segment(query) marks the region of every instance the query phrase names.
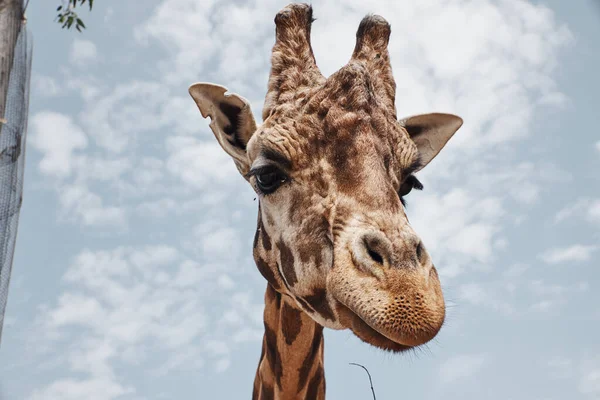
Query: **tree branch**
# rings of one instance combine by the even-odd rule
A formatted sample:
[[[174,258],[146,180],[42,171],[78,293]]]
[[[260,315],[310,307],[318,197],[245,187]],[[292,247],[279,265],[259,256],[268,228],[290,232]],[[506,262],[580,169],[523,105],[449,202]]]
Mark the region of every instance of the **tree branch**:
[[[75,10],[78,4],[82,6],[87,3],[91,12],[93,5],[93,0],[62,0],[61,4],[57,9],[57,13],[56,21],[61,24],[63,29],[65,28],[70,29],[75,23],[75,28],[80,32],[86,27],[82,20],[79,16]]]
[[[367,373],[369,378],[371,390],[373,395],[373,399],[376,400],[376,396],[374,390],[371,376],[367,368],[360,364],[356,363],[350,363],[348,364],[358,366],[364,369]]]

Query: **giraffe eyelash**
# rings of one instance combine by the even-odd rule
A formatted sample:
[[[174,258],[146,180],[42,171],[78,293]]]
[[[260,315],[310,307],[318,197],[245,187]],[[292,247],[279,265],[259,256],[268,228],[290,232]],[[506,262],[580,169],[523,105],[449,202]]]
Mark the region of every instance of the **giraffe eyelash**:
[[[413,175],[409,175],[405,181],[405,183],[409,183],[412,184],[412,188],[418,190],[422,191],[424,187],[422,183]]]
[[[247,173],[243,176],[248,179],[261,173],[270,172],[276,168],[270,165],[265,165],[257,167],[253,168]]]
[[[290,179],[281,169],[272,165],[264,165],[251,169],[245,176],[246,178],[255,177],[253,185],[259,195],[266,196],[276,191],[279,187]],[[274,180],[270,182],[271,186],[269,186],[269,182],[261,182],[261,175],[271,176],[269,177]]]
[[[401,187],[404,185],[410,185],[411,189],[406,193],[406,195],[413,189],[419,190],[423,190],[424,187],[422,183],[413,175],[409,175],[402,184]],[[407,203],[403,196],[399,193],[399,197],[401,202],[404,208],[405,207],[406,209]]]

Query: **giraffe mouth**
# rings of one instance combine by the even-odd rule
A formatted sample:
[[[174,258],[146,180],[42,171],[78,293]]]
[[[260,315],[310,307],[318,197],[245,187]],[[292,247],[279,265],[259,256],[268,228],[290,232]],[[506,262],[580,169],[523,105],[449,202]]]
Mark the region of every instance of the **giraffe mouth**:
[[[352,330],[361,340],[385,350],[400,352],[425,344],[436,336],[445,321],[445,306],[440,283],[434,267],[417,269],[401,268],[388,268],[377,276],[363,272],[351,262],[350,256],[342,263],[339,257],[328,277],[327,287],[336,301],[336,308],[341,325]]]
[[[350,329],[359,339],[380,349],[392,352],[403,352],[418,347],[399,343],[385,336],[373,328],[358,315],[338,301],[336,309],[342,324]]]
[[[369,318],[367,313],[365,313],[366,307],[362,306],[357,306],[356,311],[351,307],[337,300],[336,310],[342,325],[350,330],[363,341],[381,349],[394,352],[401,352],[415,348],[425,344],[435,337],[443,324],[444,320],[444,316],[439,319],[439,323],[432,324],[428,323],[423,324],[419,323],[409,326],[401,327],[394,323],[382,322],[380,318],[376,317]],[[374,307],[372,313],[378,315],[383,315],[383,311]]]

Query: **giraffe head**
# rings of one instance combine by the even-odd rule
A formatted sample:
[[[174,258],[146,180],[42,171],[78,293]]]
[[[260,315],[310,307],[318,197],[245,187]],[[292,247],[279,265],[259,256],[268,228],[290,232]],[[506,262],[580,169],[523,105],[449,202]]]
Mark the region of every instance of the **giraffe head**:
[[[462,124],[460,117],[448,114],[426,114],[398,120],[395,108],[395,86],[387,49],[390,33],[390,25],[380,16],[366,16],[359,25],[354,52],[349,62],[326,80],[318,70],[310,44],[311,6],[293,3],[275,16],[276,40],[272,54],[272,65],[261,125],[255,123],[248,101],[219,85],[200,83],[190,86],[190,92],[204,117],[212,117],[210,125],[218,141],[259,196],[259,214],[254,246],[254,258],[261,273],[276,290],[293,298],[299,306],[319,324],[335,329],[350,329],[362,340],[383,349],[399,351],[425,343],[436,335],[445,320],[445,306],[438,275],[424,245],[409,223],[402,200],[411,190],[423,188],[414,174],[430,162]]]

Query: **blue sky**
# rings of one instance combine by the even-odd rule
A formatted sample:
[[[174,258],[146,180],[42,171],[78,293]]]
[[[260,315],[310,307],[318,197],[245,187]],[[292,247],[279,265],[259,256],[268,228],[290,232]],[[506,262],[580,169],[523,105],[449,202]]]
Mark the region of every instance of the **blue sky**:
[[[142,2],[105,0],[96,2],[93,13],[84,13],[87,29],[81,34],[61,30],[52,20],[58,1],[30,2],[27,22],[35,40],[24,199],[0,355],[0,398],[14,400],[249,398],[260,349],[264,282],[250,257],[257,210],[254,194],[219,147],[186,90],[195,81],[217,82],[249,99],[258,121],[265,93],[274,33],[273,17],[288,1],[149,0]],[[328,0],[312,2],[317,20],[313,27],[313,47],[323,74],[330,75],[349,59],[359,21],[366,13],[379,13],[392,23],[391,57],[398,88],[397,105],[399,116],[436,111],[461,115],[466,123],[443,151],[419,176],[426,190],[408,196],[408,215],[436,264],[449,305],[447,325],[428,347],[406,355],[389,355],[364,344],[347,331],[325,333],[327,392],[330,399],[369,399],[370,389],[363,371],[347,363],[360,362],[371,370],[378,399],[406,398],[485,399],[600,399],[600,176],[600,142],[597,94],[600,90],[600,7],[592,1],[459,1],[430,0],[417,2]]]

